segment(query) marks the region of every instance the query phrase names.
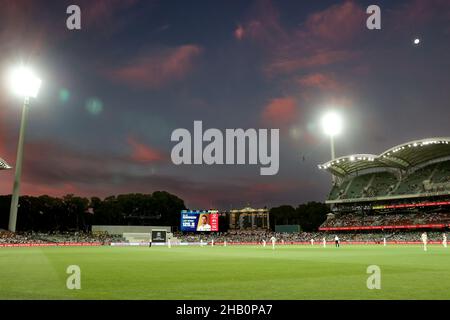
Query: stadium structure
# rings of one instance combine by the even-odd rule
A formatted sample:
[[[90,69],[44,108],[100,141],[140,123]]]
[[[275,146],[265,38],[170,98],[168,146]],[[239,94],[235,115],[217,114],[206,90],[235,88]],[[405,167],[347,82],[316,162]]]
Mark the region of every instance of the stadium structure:
[[[364,230],[393,232],[411,230],[444,230],[450,227],[450,138],[440,138],[430,138],[408,142],[391,148],[378,155],[370,154],[357,154],[340,157],[318,166],[320,170],[325,170],[334,176],[331,190],[326,201],[330,205],[331,211],[326,220],[318,230],[323,231],[343,232],[351,230],[360,232]]]
[[[0,170],[11,169],[11,166],[4,160],[0,158]]]
[[[0,159],[0,170],[5,170],[10,169],[12,168],[6,161],[1,158]],[[1,228],[0,231],[2,230]]]

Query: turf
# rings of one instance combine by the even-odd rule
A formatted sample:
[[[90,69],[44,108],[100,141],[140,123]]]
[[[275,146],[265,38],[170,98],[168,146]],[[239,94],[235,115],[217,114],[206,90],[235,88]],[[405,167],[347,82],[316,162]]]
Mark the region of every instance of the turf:
[[[329,247],[291,246],[277,247],[275,251],[268,247],[245,246],[227,247],[152,247],[58,247],[36,248],[0,248],[0,299],[450,299],[450,250],[436,245],[424,252],[420,246],[344,246],[340,248]],[[66,288],[67,275],[66,270],[69,265],[78,265],[81,269],[81,290],[70,290]],[[366,271],[369,264],[381,267],[381,289],[369,290],[365,284],[369,275]]]

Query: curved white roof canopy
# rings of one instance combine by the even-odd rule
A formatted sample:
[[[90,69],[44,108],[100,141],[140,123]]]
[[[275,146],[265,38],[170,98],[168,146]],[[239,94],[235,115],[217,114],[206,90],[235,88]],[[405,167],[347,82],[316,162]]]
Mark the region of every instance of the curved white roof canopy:
[[[378,155],[368,154],[358,154],[345,156],[327,162],[317,167],[338,176],[345,176],[356,172],[363,171],[375,168],[393,168],[405,170],[430,161],[446,157],[450,157],[450,137],[437,137],[435,138],[429,138],[407,142],[391,148]]]

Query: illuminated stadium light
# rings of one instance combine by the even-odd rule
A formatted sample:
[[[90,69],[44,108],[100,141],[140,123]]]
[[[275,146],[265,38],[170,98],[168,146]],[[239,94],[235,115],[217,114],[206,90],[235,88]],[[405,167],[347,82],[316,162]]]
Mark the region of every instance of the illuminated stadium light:
[[[337,113],[333,112],[328,112],[330,113],[325,114],[322,119],[321,122],[322,127],[325,134],[331,136],[335,136],[341,133],[342,129],[342,119]]]
[[[42,81],[36,76],[32,70],[24,66],[19,66],[11,71],[9,79],[10,83],[10,87],[13,93],[20,96],[24,98],[36,98],[39,92],[41,85]]]
[[[324,132],[324,133],[330,137],[331,157],[332,162],[336,158],[335,154],[334,137],[340,133],[341,133],[342,129],[342,120],[340,116],[336,113],[334,112],[328,112],[322,117],[321,121],[321,125]],[[332,178],[333,184],[335,181],[335,177],[333,174]],[[331,166],[331,164],[328,165]]]

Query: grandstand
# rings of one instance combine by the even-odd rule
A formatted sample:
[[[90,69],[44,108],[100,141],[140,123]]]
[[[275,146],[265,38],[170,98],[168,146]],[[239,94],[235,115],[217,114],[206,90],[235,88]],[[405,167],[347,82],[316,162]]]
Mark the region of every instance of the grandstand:
[[[12,167],[4,160],[0,158],[0,170],[11,169]]]
[[[332,174],[335,178],[326,203],[330,205],[333,213],[322,225],[319,230],[324,231],[404,229],[447,229],[450,225],[450,138],[429,138],[408,142],[391,148],[379,155],[369,154],[358,154],[341,157],[319,165],[319,169],[325,170]]]

